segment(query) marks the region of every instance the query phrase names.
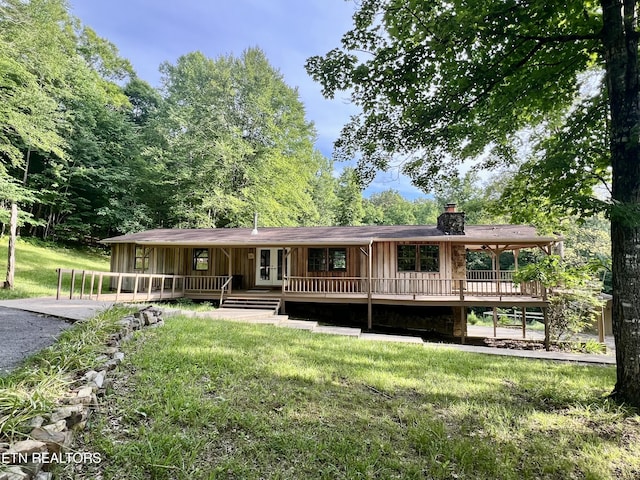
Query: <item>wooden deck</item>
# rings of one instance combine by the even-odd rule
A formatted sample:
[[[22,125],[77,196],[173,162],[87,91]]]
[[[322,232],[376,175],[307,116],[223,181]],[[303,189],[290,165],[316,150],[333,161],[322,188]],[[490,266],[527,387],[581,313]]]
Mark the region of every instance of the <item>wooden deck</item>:
[[[259,287],[247,290],[231,290],[231,276],[199,277],[172,275],[138,274],[111,272],[80,271],[59,269],[57,298],[104,300],[118,302],[144,302],[185,298],[219,301],[221,303],[230,295],[240,295],[250,298],[276,298],[284,302],[376,304],[469,307],[475,306],[498,307],[506,306],[539,307],[548,305],[545,290],[538,283],[515,284],[507,279],[494,280],[488,279],[459,280],[443,279],[414,279],[396,278],[367,280],[360,278],[303,278],[294,277],[287,279],[284,286],[271,289]]]

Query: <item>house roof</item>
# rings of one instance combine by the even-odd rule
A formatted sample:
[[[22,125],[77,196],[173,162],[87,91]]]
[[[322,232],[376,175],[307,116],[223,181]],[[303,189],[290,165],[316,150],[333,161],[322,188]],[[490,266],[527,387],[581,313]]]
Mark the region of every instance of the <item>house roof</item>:
[[[110,244],[135,243],[139,245],[162,246],[233,246],[237,247],[270,246],[327,246],[367,245],[374,242],[390,241],[450,242],[470,246],[480,246],[511,245],[520,247],[546,245],[558,241],[559,237],[539,236],[534,227],[519,225],[466,225],[464,235],[446,235],[434,226],[416,225],[401,225],[399,226],[357,226],[335,227],[260,227],[257,234],[252,234],[252,229],[246,228],[176,229],[157,229],[104,239],[101,243]]]

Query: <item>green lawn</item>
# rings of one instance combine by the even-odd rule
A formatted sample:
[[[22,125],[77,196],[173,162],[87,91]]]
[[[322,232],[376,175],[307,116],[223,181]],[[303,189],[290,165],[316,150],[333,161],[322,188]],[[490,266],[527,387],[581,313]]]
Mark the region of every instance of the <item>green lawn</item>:
[[[19,239],[16,248],[16,264],[15,289],[11,291],[0,289],[0,299],[24,298],[31,297],[52,296],[56,295],[57,279],[56,268],[109,271],[109,255],[84,250],[70,249],[55,245]],[[7,238],[0,242],[0,271],[2,275],[0,283],[3,283],[6,275],[7,261]],[[67,294],[69,281],[68,275],[65,284]]]
[[[99,468],[76,464],[74,478],[181,479],[224,478],[247,479],[367,478],[506,479],[636,479],[640,477],[640,416],[608,402],[605,398],[615,382],[615,368],[592,367],[487,356],[408,345],[381,343],[272,327],[177,317],[168,320],[166,327],[142,333],[138,342],[132,342],[111,390],[78,447],[82,451],[100,452],[103,460]]]

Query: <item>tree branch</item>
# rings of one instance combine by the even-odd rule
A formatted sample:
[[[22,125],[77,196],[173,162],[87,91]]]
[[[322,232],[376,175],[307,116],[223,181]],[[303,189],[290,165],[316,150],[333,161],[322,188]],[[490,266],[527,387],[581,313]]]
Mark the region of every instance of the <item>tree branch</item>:
[[[539,42],[540,44],[559,43],[569,43],[579,41],[596,40],[600,40],[602,35],[602,31],[590,34],[571,34],[551,36],[520,35],[516,35],[517,38]]]

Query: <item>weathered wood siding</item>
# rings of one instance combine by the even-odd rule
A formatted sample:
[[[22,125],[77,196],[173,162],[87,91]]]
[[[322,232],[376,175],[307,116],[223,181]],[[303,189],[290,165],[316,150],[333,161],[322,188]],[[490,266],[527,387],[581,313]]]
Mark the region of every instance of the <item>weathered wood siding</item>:
[[[147,273],[154,274],[158,273],[175,274],[185,274],[184,267],[185,249],[177,247],[149,247],[149,267],[145,269],[135,270],[135,253],[136,249],[134,244],[113,244],[111,250],[111,272],[138,273]]]
[[[399,272],[397,265],[397,245],[434,245],[433,243],[423,242],[378,242],[373,244],[373,255],[372,278],[414,278],[437,279],[452,279],[452,247],[450,243],[439,243],[439,272]]]
[[[231,255],[231,273],[229,269],[229,259],[220,247],[209,248],[209,265],[207,270],[193,270],[193,256],[195,247],[150,247],[149,267],[145,270],[135,270],[135,244],[112,244],[111,268],[113,272],[168,274],[202,276],[222,276],[227,275],[242,276],[242,289],[249,289],[255,287],[257,254],[256,248],[228,248],[223,250]],[[372,278],[387,279],[464,279],[466,274],[466,257],[464,245],[454,245],[446,241],[439,244],[439,272],[399,272],[397,268],[397,244],[421,245],[430,243],[410,242],[377,242],[372,245]],[[290,275],[296,277],[367,277],[367,256],[362,252],[360,247],[347,247],[347,271],[320,271],[308,272],[308,257],[309,247],[293,247],[288,258],[290,265]]]
[[[304,277],[360,277],[362,271],[362,276],[366,276],[366,258],[361,252],[359,247],[346,247],[346,271],[314,271],[310,272],[308,269],[308,256],[309,248],[315,247],[299,247],[293,248],[289,257],[291,262],[291,276]],[[316,247],[319,248],[326,248],[324,247]]]

